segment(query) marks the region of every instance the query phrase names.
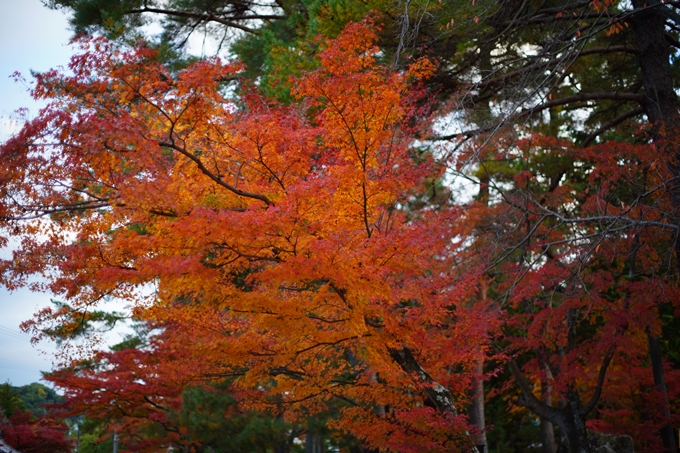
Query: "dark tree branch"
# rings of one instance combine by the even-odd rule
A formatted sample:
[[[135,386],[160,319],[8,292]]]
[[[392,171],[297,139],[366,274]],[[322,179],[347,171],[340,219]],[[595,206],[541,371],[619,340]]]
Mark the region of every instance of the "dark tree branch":
[[[549,411],[549,406],[537,398],[533,393],[532,387],[527,380],[514,359],[510,359],[508,363],[508,367],[510,371],[521,390],[523,396],[519,402],[523,405],[529,408],[541,418],[552,421]]]
[[[613,346],[608,349],[608,350],[603,359],[600,369],[597,383],[595,392],[589,401],[586,405],[582,410],[582,414],[585,416],[593,410],[597,404],[599,400],[602,390],[606,373],[609,365],[613,356],[614,350]]]
[[[540,9],[535,14],[536,16],[541,15],[549,15],[553,16],[559,13],[563,13],[577,9],[585,7],[591,4],[591,0],[583,1],[567,5],[550,8]]]
[[[597,137],[606,131],[622,123],[631,118],[641,115],[645,113],[645,109],[642,107],[640,107],[635,109],[631,110],[620,116],[609,121],[593,132],[582,142],[581,146],[586,147],[592,143]]]
[[[579,93],[579,94],[549,101],[531,108],[525,109],[517,114],[518,117],[530,116],[531,114],[554,107],[577,102],[585,102],[595,100],[613,100],[631,102],[637,102],[642,103],[644,99],[644,93],[602,92],[596,93]]]
[[[507,117],[503,120],[505,123],[516,121],[522,118],[530,116],[535,113],[551,108],[568,104],[598,100],[614,100],[618,101],[643,103],[645,99],[645,94],[641,93],[601,92],[595,93],[582,93],[553,100],[525,109]],[[437,141],[443,141],[450,140],[461,137],[470,137],[493,131],[498,128],[499,122],[494,125],[447,135],[429,137],[430,140]]]
[[[680,49],[680,41],[679,41],[669,33],[665,33],[665,38],[667,42],[676,48]]]
[[[599,54],[618,53],[618,52],[627,53],[638,54],[638,49],[634,47],[626,45],[611,45],[613,46],[600,47],[584,48],[578,52],[578,57],[582,56],[595,54]]]
[[[199,158],[193,155],[185,149],[171,142],[158,142],[159,146],[175,150],[194,162],[202,173],[207,176],[219,185],[237,195],[262,201],[269,206],[273,205],[273,203],[267,196],[260,194],[241,190],[234,186],[226,182],[207,168]]]
[[[260,31],[236,22],[240,20],[268,20],[285,18],[287,16],[273,15],[260,15],[256,14],[248,15],[236,15],[226,19],[215,15],[211,13],[201,13],[155,8],[145,7],[138,9],[132,9],[125,12],[125,14],[133,14],[150,13],[161,14],[169,16],[189,18],[207,22],[216,22],[226,26],[238,29],[253,34],[260,34]]]
[[[417,380],[420,388],[435,408],[442,414],[459,415],[453,401],[453,397],[450,390],[435,381],[422,367],[414,356],[410,348],[403,346],[400,348],[388,348],[391,357],[401,368],[406,373]]]

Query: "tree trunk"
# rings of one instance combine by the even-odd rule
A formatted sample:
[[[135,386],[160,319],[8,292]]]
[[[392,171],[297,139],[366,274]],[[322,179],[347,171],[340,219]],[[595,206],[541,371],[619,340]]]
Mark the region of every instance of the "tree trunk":
[[[432,379],[428,373],[422,368],[408,347],[403,347],[398,349],[389,349],[390,354],[393,359],[401,368],[406,373],[418,379],[421,389],[432,405],[441,414],[449,414],[457,416],[458,412],[455,406],[450,390]]]
[[[484,374],[484,355],[481,344],[479,354],[474,364],[472,385],[470,392],[471,403],[469,410],[469,422],[480,432],[475,437],[475,443],[479,452],[484,453],[488,452],[485,419],[485,396],[483,376]],[[483,279],[480,283],[480,285],[477,303],[487,304],[487,292],[488,288],[486,283]],[[488,202],[488,177],[485,182],[482,176],[479,193],[479,199]]]
[[[442,415],[450,414],[457,417],[458,412],[453,399],[453,396],[450,390],[433,379],[422,367],[408,347],[403,346],[400,348],[390,348],[389,351],[391,357],[400,367],[404,372],[416,379],[421,391],[423,392],[429,403],[434,408]],[[471,452],[477,453],[478,449],[474,447]]]
[[[638,43],[638,60],[645,88],[645,98],[644,107],[648,117],[654,128],[654,142],[673,159],[680,158],[680,153],[677,127],[678,111],[678,101],[674,90],[669,59],[669,51],[665,36],[666,7],[658,0],[632,0],[636,12],[631,21]],[[648,333],[648,337],[654,382],[657,389],[662,395],[662,405],[658,410],[666,420],[670,420],[670,413],[663,369],[663,363],[658,338]],[[677,213],[680,208],[680,184],[677,179],[680,175],[680,166],[676,160],[672,166],[673,175],[676,179],[670,186],[671,201]],[[676,448],[673,428],[669,421],[660,430],[665,450],[675,452]],[[676,240],[675,247],[676,257],[680,262],[680,241]],[[680,218],[671,219],[676,225],[680,225]]]
[[[602,364],[596,392],[585,408],[581,403],[578,393],[575,389],[570,388],[565,396],[567,401],[563,407],[557,408],[548,405],[543,401],[539,400],[533,393],[533,388],[524,376],[515,361],[511,360],[508,365],[512,374],[522,391],[518,403],[528,408],[538,416],[558,426],[563,436],[567,439],[570,453],[591,453],[591,447],[585,424],[585,416],[597,402],[606,371],[611,359],[611,350],[605,357]]]
[[[567,393],[567,406],[564,408],[567,416],[567,423],[565,427],[570,447],[570,453],[590,453],[591,447],[585,423],[585,418],[578,394],[574,390],[570,389]]]
[[[542,453],[556,453],[556,447],[554,431],[554,426],[550,421],[544,418],[541,418],[540,427],[540,432],[542,447]],[[552,376],[547,366],[545,366],[545,379],[542,380],[541,385],[541,392],[542,400],[548,407],[552,407],[552,387],[550,383]]]
[[[567,404],[561,408],[556,408],[544,406],[536,412],[544,419],[558,426],[569,444],[569,453],[591,453],[591,447],[585,424],[585,419],[578,395],[575,391],[571,390],[567,392]],[[531,408],[529,401],[525,401],[521,403]]]
[[[667,421],[661,429],[660,432],[662,438],[665,451],[675,453],[676,449],[674,431],[670,422],[671,418],[669,407],[669,403],[663,368],[663,362],[658,337],[654,336],[648,330],[648,339],[653,375],[656,388],[662,397],[661,407],[659,409],[660,415]]]
[[[306,434],[305,449],[305,453],[323,453],[325,452],[323,435],[318,434],[309,432]]]
[[[471,403],[469,411],[469,419],[471,424],[481,433],[475,436],[475,442],[480,453],[487,453],[487,439],[485,429],[485,409],[484,411],[485,398],[484,387],[482,378],[484,361],[481,358],[475,362],[475,376],[471,391]]]
[[[553,424],[549,421],[545,419],[541,418],[540,425],[540,435],[542,446],[542,453],[556,453],[557,449],[556,445],[554,432],[554,428]]]
[[[637,38],[638,60],[645,88],[645,98],[643,105],[646,111],[648,118],[656,128],[656,139],[672,138],[664,136],[668,131],[663,130],[666,125],[671,125],[678,114],[678,104],[672,81],[668,45],[665,38],[665,20],[664,8],[659,0],[631,0],[636,12],[631,21]]]
[[[290,451],[290,444],[287,442],[280,442],[275,445],[274,450],[275,453],[289,453]]]

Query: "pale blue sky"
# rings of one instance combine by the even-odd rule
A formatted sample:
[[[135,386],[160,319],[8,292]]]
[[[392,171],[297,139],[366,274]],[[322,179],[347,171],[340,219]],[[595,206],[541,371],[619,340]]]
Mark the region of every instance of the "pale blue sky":
[[[31,70],[44,71],[57,66],[67,64],[71,52],[67,44],[71,35],[65,15],[57,11],[53,11],[43,6],[40,0],[0,0],[0,141],[5,141],[18,126],[17,122],[11,120],[16,109],[25,107],[29,109],[29,117],[35,117],[40,106],[33,101],[27,91],[27,87],[16,83],[9,76],[19,70],[29,81]],[[50,303],[50,295],[34,294],[25,290],[10,293],[0,288],[0,384],[9,380],[14,385],[23,385],[38,381],[41,376],[39,370],[51,370],[53,345],[43,343],[35,347],[31,345],[28,336],[20,332],[19,324],[30,317],[39,308]],[[0,249],[0,257],[5,258],[10,255],[10,251]]]
[[[47,8],[38,0],[0,0],[0,142],[4,141],[20,128],[21,123],[14,112],[20,108],[28,108],[28,118],[34,118],[41,106],[33,101],[28,93],[28,85],[15,83],[10,76],[18,70],[30,85],[32,71],[40,72],[59,66],[67,66],[72,52],[68,43],[72,35],[65,14]],[[0,287],[0,383],[8,381],[17,386],[37,381],[41,378],[40,370],[49,371],[52,367],[54,345],[44,342],[36,346],[31,346],[28,335],[21,333],[19,325],[39,309],[50,304],[51,294],[35,294],[25,290],[10,293]],[[199,30],[189,41],[189,51],[196,55],[210,55],[218,49],[215,40],[204,39]],[[118,342],[124,329],[116,333],[107,335],[106,339],[111,343]],[[0,258],[7,258],[12,255],[10,249],[0,249]],[[123,310],[123,306],[114,303],[110,309]],[[153,32],[158,29],[151,24],[146,31]]]

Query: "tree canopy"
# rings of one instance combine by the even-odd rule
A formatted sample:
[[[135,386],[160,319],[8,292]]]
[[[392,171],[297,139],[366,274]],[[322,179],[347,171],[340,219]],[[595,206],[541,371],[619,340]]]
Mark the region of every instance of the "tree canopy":
[[[20,387],[13,387],[9,383],[0,384],[0,437],[9,445],[23,452],[30,453],[38,453],[49,451],[56,453],[67,453],[71,451],[71,441],[67,438],[68,427],[59,416],[52,406],[60,399],[54,390],[39,383],[34,383]]]
[[[679,19],[675,2],[304,1],[258,2],[54,0],[49,5],[70,10],[75,31],[104,36],[78,38],[80,50],[66,70],[37,74],[34,96],[50,101],[48,107],[2,147],[0,213],[3,241],[19,237],[21,245],[1,266],[3,284],[11,288],[25,285],[60,296],[66,303],[42,310],[24,328],[63,340],[87,332],[92,323],[116,321],[95,309],[106,297],[129,301],[134,317],[148,327],[147,338],[70,363],[48,378],[66,390],[73,412],[116,420],[143,439],[135,448],[230,448],[198,419],[221,404],[226,419],[244,433],[249,423],[264,423],[273,440],[260,448],[288,451],[294,434],[307,437],[308,452],[322,446],[324,436],[349,436],[341,448],[398,451],[500,451],[514,424],[541,427],[513,446],[541,444],[544,452],[595,450],[593,430],[632,437],[638,451],[674,450],[680,388],[677,354],[679,187],[676,81]],[[183,52],[191,34],[200,31],[217,38],[238,60],[187,57]],[[160,17],[162,36],[140,40],[144,23]],[[484,409],[505,412],[503,426],[488,428]]]

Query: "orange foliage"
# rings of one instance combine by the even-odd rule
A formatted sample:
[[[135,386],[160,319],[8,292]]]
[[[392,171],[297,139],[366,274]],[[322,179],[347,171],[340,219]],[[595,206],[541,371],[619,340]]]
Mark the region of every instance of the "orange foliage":
[[[102,40],[83,41],[84,53],[72,59],[70,75],[54,71],[39,76],[35,96],[52,100],[49,108],[0,149],[4,190],[0,213],[13,221],[11,233],[25,238],[13,261],[3,262],[3,282],[12,285],[37,272],[48,280],[32,284],[35,289],[48,289],[69,301],[75,309],[85,312],[104,297],[115,297],[132,302],[137,317],[174,328],[164,337],[167,363],[157,364],[168,379],[181,382],[213,376],[238,375],[235,385],[249,407],[271,406],[273,400],[289,414],[321,410],[331,401],[351,402],[338,427],[362,431],[356,417],[375,417],[375,407],[390,407],[389,424],[411,426],[413,445],[437,445],[448,450],[464,431],[464,420],[426,408],[418,376],[409,376],[390,358],[390,349],[409,347],[425,370],[460,398],[466,394],[469,375],[451,375],[451,366],[466,371],[492,319],[481,307],[468,308],[465,303],[475,291],[475,275],[455,279],[451,263],[458,209],[408,211],[409,200],[436,171],[427,155],[412,147],[412,132],[407,125],[425,121],[409,80],[428,74],[432,67],[420,61],[409,74],[388,71],[380,67],[370,27],[359,24],[350,27],[320,55],[321,67],[295,81],[295,95],[304,107],[279,105],[259,95],[255,87],[236,101],[229,98],[222,82],[238,76],[239,66],[214,60],[197,63],[176,75],[169,74],[145,48],[123,53]],[[37,330],[60,321],[60,312],[45,310],[27,325]],[[373,446],[403,448],[404,439],[358,434]],[[143,295],[152,284],[153,295]]]
[[[103,40],[83,41],[84,53],[72,60],[69,75],[54,71],[39,75],[35,95],[52,103],[0,149],[2,189],[0,211],[6,234],[23,240],[13,259],[1,262],[2,282],[10,288],[25,284],[60,295],[85,315],[98,301],[111,296],[131,302],[136,316],[164,329],[145,369],[175,387],[157,390],[171,402],[185,382],[235,376],[233,390],[248,409],[275,408],[294,419],[325,410],[340,401],[344,406],[333,426],[351,432],[372,447],[402,451],[450,451],[470,448],[467,422],[454,407],[467,401],[475,363],[489,357],[490,336],[505,358],[524,356],[522,371],[531,385],[546,379],[546,365],[550,364],[555,396],[595,395],[603,357],[611,357],[612,388],[623,388],[624,362],[645,368],[647,334],[661,331],[657,307],[680,299],[668,268],[674,235],[666,184],[671,178],[669,163],[650,145],[604,144],[581,150],[555,138],[532,136],[517,142],[501,136],[482,158],[489,168],[488,183],[511,188],[483,196],[463,207],[452,205],[409,209],[428,182],[442,175],[430,156],[414,146],[415,126],[428,120],[419,102],[417,79],[432,73],[431,64],[419,61],[404,73],[383,69],[369,25],[353,24],[319,55],[320,67],[293,81],[297,105],[283,106],[263,97],[254,86],[238,98],[229,97],[226,82],[239,76],[240,66],[215,60],[200,62],[175,75],[162,67],[147,48],[122,53]],[[26,325],[35,332],[73,318],[72,314],[45,309]],[[601,420],[632,405],[604,390]],[[570,163],[556,173],[547,168],[562,160]],[[139,358],[129,352],[127,374]],[[645,387],[642,377],[632,387]]]

